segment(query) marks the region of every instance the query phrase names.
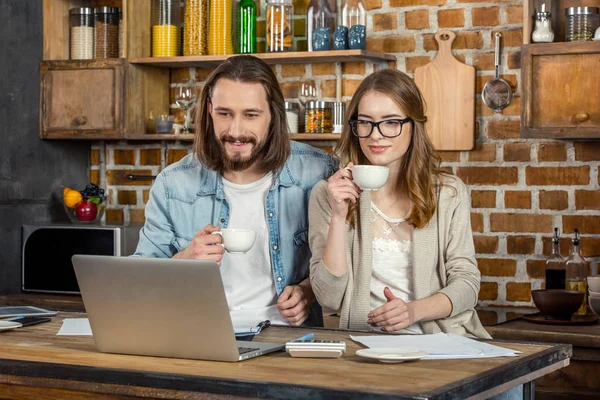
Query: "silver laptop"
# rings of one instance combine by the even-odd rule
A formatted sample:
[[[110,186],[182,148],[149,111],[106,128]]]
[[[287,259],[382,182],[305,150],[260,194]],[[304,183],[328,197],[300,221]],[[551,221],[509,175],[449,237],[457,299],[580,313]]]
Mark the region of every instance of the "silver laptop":
[[[285,344],[248,341],[236,341],[218,264],[212,261],[83,255],[73,255],[72,261],[97,348],[102,352],[235,362],[284,349]]]

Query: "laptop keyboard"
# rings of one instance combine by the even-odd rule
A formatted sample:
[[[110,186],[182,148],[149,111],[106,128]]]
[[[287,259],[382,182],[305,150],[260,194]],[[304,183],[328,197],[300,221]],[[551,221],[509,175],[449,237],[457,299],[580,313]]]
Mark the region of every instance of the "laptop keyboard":
[[[255,351],[259,350],[260,348],[241,347],[240,347],[238,347],[239,354],[241,355]]]

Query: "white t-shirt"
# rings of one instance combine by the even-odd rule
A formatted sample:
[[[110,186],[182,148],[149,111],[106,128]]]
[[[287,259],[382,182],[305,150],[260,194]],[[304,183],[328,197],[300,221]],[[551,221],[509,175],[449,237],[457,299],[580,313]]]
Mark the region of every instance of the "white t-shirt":
[[[248,184],[235,184],[223,178],[225,197],[230,209],[228,228],[249,229],[257,231],[257,237],[254,245],[246,254],[236,254],[224,253],[220,270],[230,311],[233,319],[263,320],[267,319],[276,324],[288,324],[276,309],[277,295],[271,267],[265,206],[267,194],[273,183],[273,175],[270,173],[259,180]]]

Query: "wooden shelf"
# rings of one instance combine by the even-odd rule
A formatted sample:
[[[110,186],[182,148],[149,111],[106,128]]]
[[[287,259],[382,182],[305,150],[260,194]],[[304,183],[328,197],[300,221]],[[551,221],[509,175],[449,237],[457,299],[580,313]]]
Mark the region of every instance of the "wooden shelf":
[[[296,63],[300,64],[315,63],[356,62],[363,62],[367,61],[374,62],[395,61],[396,57],[390,54],[361,50],[335,50],[333,51],[295,52],[263,53],[251,54],[270,64],[283,64]],[[236,55],[223,55],[221,56],[191,56],[169,57],[154,57],[134,58],[129,60],[130,63],[137,64],[168,68],[199,67],[208,68],[213,68],[217,66],[228,58]]]
[[[300,133],[296,134],[291,134],[290,136],[291,140],[305,141],[306,140],[313,140],[315,141],[320,140],[324,141],[331,140],[339,140],[342,136],[339,134],[324,134],[304,133]]]
[[[588,53],[596,53],[600,52],[600,41],[580,41],[576,42],[563,42],[525,44],[521,46],[523,52],[534,53],[537,55],[550,55],[573,54],[579,53],[583,54]]]
[[[123,138],[114,138],[116,139],[148,141],[152,141],[167,140],[172,141],[176,140],[189,141],[194,141],[194,134],[145,134],[143,135],[130,135]],[[305,141],[336,141],[340,139],[340,134],[322,134],[302,133],[297,134],[290,134],[290,140]]]

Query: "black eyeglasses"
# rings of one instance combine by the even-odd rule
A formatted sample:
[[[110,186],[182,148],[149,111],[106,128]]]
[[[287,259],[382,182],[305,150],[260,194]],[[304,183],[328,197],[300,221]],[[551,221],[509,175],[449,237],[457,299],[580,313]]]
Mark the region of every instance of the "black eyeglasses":
[[[393,138],[398,136],[402,133],[403,125],[413,120],[409,117],[402,119],[392,119],[375,122],[369,121],[367,120],[353,119],[349,121],[353,134],[360,138],[368,138],[372,133],[374,128],[377,127],[381,135],[387,138]]]

